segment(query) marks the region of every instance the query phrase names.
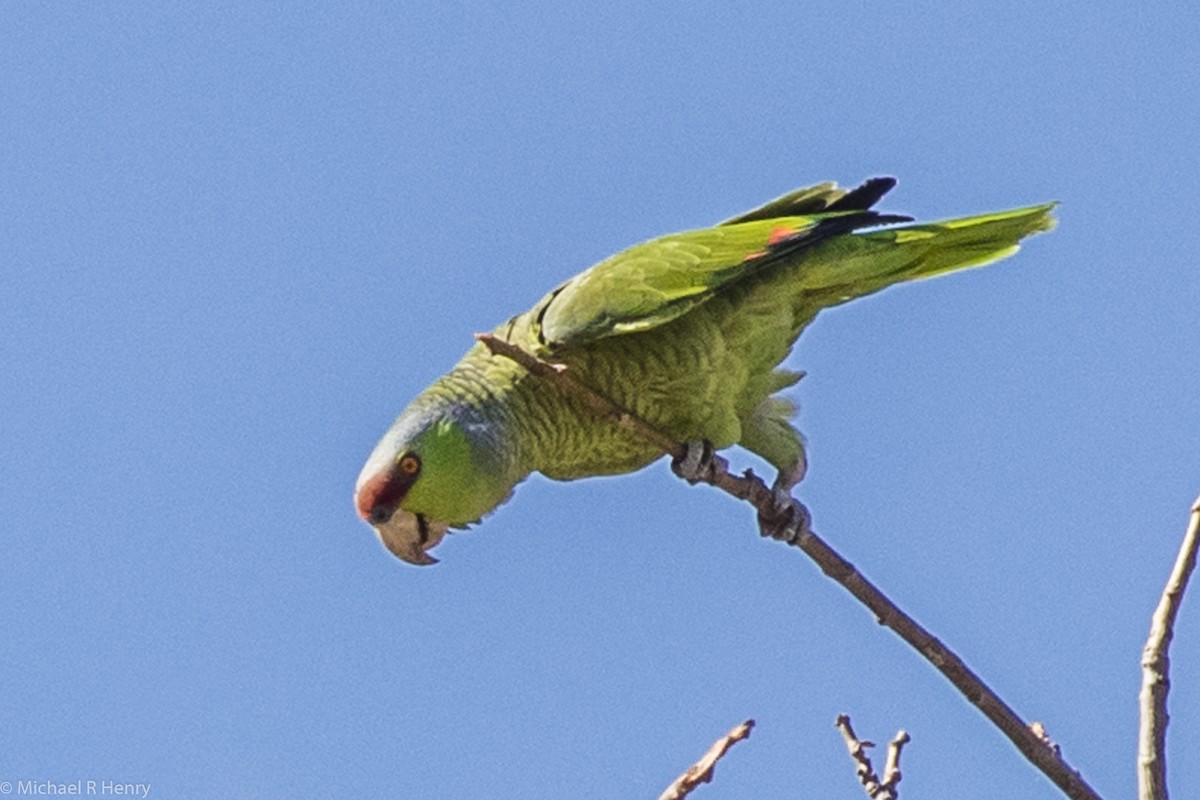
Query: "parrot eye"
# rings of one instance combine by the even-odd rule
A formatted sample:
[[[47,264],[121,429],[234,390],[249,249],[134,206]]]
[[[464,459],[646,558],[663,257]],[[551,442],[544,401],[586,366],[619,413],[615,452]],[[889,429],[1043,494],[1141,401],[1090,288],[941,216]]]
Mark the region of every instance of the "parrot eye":
[[[419,457],[414,454],[405,454],[400,459],[397,466],[402,473],[406,475],[413,476],[417,475],[421,468],[421,462]]]

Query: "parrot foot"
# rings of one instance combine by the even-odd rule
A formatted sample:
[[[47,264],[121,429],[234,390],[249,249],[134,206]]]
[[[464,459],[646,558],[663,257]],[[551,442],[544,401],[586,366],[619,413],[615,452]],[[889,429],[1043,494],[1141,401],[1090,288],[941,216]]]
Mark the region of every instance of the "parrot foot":
[[[767,517],[760,511],[758,518],[761,535],[794,545],[800,538],[811,532],[811,514],[803,504],[791,496],[787,489],[776,487],[773,491],[773,508]]]
[[[673,458],[671,462],[671,469],[679,477],[694,485],[701,482],[712,482],[716,475],[727,468],[727,462],[722,458],[716,455],[713,444],[709,440],[685,442],[685,455],[681,458]]]

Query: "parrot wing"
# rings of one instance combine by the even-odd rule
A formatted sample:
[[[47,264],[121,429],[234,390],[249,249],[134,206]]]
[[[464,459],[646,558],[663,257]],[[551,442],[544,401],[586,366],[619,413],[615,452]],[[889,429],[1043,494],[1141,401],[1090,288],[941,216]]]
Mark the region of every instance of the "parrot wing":
[[[785,259],[793,262],[798,252],[829,238],[861,228],[911,220],[904,216],[879,214],[866,209],[895,184],[891,178],[876,178],[849,192],[829,183],[798,190],[712,228],[676,233],[643,243],[608,258],[553,290],[531,312],[538,341],[550,348],[582,344],[613,335],[643,331],[663,325],[709,299],[727,285],[759,273]]]
[[[866,181],[860,186],[852,190],[839,187],[835,182],[827,182],[794,190],[761,206],[724,221],[719,225],[726,226],[745,222],[789,216],[803,216],[840,211],[867,210],[896,185],[896,179],[891,177],[875,177]]]

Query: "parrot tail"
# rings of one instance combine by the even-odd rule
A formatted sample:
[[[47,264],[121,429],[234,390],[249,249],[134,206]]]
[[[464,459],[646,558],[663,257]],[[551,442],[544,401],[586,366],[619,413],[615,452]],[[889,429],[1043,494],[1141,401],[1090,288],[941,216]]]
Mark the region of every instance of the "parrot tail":
[[[932,277],[957,270],[985,265],[1015,254],[1022,239],[1035,233],[1051,230],[1057,222],[1051,214],[1057,203],[1041,205],[934,223],[907,225],[837,237],[824,246],[824,258],[810,258],[798,276],[803,293],[826,295],[829,306],[867,295],[899,282]]]

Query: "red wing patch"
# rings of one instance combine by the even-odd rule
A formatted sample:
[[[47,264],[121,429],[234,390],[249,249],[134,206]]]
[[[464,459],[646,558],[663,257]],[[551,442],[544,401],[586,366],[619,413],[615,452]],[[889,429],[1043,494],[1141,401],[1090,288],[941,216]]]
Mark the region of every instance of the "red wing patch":
[[[771,231],[768,241],[768,247],[772,247],[779,244],[796,233],[796,229],[783,226],[776,226]]]
[[[742,258],[743,263],[757,259],[762,257],[768,255],[771,250],[780,244],[785,242],[797,234],[797,229],[785,226],[776,226],[771,231],[765,248],[749,253]]]

